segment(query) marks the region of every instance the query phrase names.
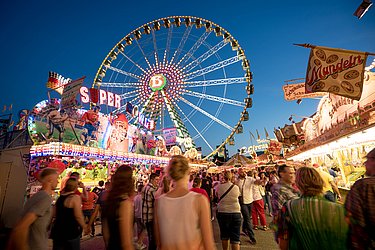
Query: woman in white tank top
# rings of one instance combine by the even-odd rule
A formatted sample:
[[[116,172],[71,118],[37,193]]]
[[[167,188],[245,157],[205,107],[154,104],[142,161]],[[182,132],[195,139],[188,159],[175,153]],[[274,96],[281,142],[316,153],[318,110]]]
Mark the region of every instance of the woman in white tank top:
[[[213,235],[212,226],[210,218],[210,210],[207,198],[200,194],[194,192],[190,192],[188,188],[189,174],[189,164],[187,159],[182,156],[178,155],[172,157],[168,166],[168,175],[174,183],[174,189],[156,199],[155,212],[156,237],[158,249],[165,250],[173,249],[174,250],[216,249],[214,242]]]

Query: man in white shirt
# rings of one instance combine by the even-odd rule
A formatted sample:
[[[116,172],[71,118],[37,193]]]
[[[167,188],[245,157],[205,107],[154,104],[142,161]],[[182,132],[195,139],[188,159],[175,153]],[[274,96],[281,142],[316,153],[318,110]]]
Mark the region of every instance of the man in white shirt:
[[[240,198],[241,213],[243,217],[242,231],[249,237],[251,245],[252,244],[256,244],[256,241],[254,233],[252,228],[252,223],[250,219],[250,217],[252,209],[253,195],[252,190],[252,186],[259,182],[254,178],[246,175],[245,171],[241,168],[239,168],[238,171],[238,178],[236,184],[239,188],[242,198],[241,200]]]

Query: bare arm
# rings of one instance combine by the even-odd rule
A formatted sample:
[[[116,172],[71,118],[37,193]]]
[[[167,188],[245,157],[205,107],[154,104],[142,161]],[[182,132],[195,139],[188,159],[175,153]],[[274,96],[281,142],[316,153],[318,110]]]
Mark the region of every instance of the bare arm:
[[[336,193],[338,197],[338,200],[341,200],[341,197],[340,192],[337,186],[333,180],[330,182],[330,183],[335,194]]]
[[[109,239],[109,229],[107,219],[106,217],[104,220],[103,218],[102,225],[103,239],[105,243],[106,248],[108,247]]]
[[[202,234],[203,243],[205,249],[216,249],[216,247],[214,243],[213,234],[212,224],[210,218],[210,209],[209,204],[207,200],[203,195],[199,195],[198,198],[199,219],[200,226]]]
[[[128,200],[121,202],[119,209],[119,232],[120,230],[122,248],[125,249],[133,250],[134,249],[133,242],[133,220],[134,210],[132,201],[130,199],[126,199]]]
[[[279,242],[279,246],[280,250],[287,250],[288,248],[288,240],[282,239],[283,238],[278,238]]]
[[[81,189],[82,187],[82,191],[81,198],[83,199],[87,199],[88,197],[88,195],[85,187],[83,183],[81,182],[80,181],[79,186]]]
[[[73,208],[73,210],[75,218],[81,227],[86,231],[86,223],[85,225],[83,214],[81,208],[82,204],[81,203],[81,199],[80,197],[76,195],[72,195],[71,198],[70,204],[67,205],[70,205],[68,206]]]
[[[37,219],[37,215],[35,213],[29,212],[20,220],[14,228],[11,234],[7,249],[15,249],[24,250],[28,249],[28,238],[29,228],[32,223]]]
[[[154,213],[154,230],[155,238],[157,249],[161,249],[160,233],[158,219],[158,215],[157,217],[158,211],[158,199],[155,200]]]
[[[93,214],[91,216],[85,232],[85,234],[89,234],[91,230],[91,226],[94,222],[98,214],[100,207],[100,205],[98,204],[96,204],[94,210]]]

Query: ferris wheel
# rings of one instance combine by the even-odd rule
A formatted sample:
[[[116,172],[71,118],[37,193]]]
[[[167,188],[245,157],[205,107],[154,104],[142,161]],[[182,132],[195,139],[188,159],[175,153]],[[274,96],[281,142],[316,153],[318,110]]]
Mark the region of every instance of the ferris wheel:
[[[207,158],[215,154],[227,144],[234,145],[235,134],[243,133],[242,123],[250,118],[247,109],[252,107],[252,100],[250,96],[254,93],[250,64],[238,42],[228,31],[211,21],[196,17],[188,16],[172,16],[158,19],[140,26],[132,31],[124,37],[111,49],[99,68],[94,79],[93,88],[101,88],[121,96],[121,107],[109,111],[113,113],[125,113],[127,103],[138,106],[140,114],[154,122],[156,131],[173,127],[177,129],[177,141],[182,142],[191,141],[190,147],[200,147]],[[130,118],[130,123],[137,123],[136,119]]]

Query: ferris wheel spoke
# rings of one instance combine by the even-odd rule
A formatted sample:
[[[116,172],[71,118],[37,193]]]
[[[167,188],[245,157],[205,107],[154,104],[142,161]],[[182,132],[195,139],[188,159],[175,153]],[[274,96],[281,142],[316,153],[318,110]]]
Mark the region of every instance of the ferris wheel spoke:
[[[191,87],[206,87],[222,85],[240,84],[246,82],[246,78],[244,77],[239,77],[237,78],[228,78],[211,80],[199,81],[190,81],[184,82],[184,86],[188,88]]]
[[[175,105],[178,109],[183,115],[185,118],[197,133],[199,136],[199,138],[203,138],[202,139],[206,144],[213,152],[214,149],[212,147],[205,138],[202,134],[191,121],[179,106],[177,104]],[[193,142],[195,138],[194,136],[193,140]]]
[[[191,48],[182,58],[177,64],[178,65],[184,65],[193,55],[196,51],[203,43],[211,33],[211,31],[207,32],[204,32],[202,35],[195,43]]]
[[[103,87],[107,87],[120,88],[126,87],[124,88],[129,87],[138,87],[143,85],[139,82],[121,82],[123,83],[117,82],[102,82],[99,84]]]
[[[228,43],[223,40],[217,44],[200,56],[183,68],[183,69],[185,72],[189,72],[193,69],[199,65],[204,61],[213,55],[228,44]]]
[[[166,47],[164,53],[163,64],[166,64],[166,62],[168,58],[170,50],[171,43],[172,37],[173,26],[172,26],[168,29],[168,33]]]
[[[119,52],[129,61],[138,68],[144,73],[146,73],[146,71],[139,65],[135,62],[123,52],[121,51]]]
[[[138,90],[134,90],[129,92],[128,92],[120,95],[120,98],[123,99],[131,98],[132,97],[137,96],[139,95],[139,91]]]
[[[112,66],[108,66],[108,69],[110,69],[121,74],[137,79],[141,79],[140,78],[139,76],[129,72],[124,71],[120,69],[116,68]]]
[[[135,40],[137,45],[143,56],[149,68],[151,68],[151,65],[144,51],[138,41],[139,40]]]
[[[182,97],[180,97],[180,101],[181,100],[193,108],[197,110],[211,119],[215,121],[219,124],[231,131],[234,129],[227,124],[216,117],[210,114],[204,110],[197,106],[193,104],[184,98]]]
[[[243,107],[245,106],[245,103],[243,102],[238,101],[222,97],[205,94],[188,90],[185,90],[185,93],[183,94],[187,95],[205,99],[208,100],[209,100],[222,103],[229,104],[236,106]]]
[[[126,111],[126,105],[122,105],[121,107],[114,110],[113,112],[114,114],[123,113],[121,112]]]
[[[154,50],[154,54],[156,65],[158,65],[158,60],[159,62],[158,56],[158,52],[157,54],[158,50],[156,40],[155,33],[154,29],[151,29],[153,41]]]
[[[171,64],[172,63],[175,61],[173,60],[177,60],[180,55],[185,44],[189,36],[190,32],[192,28],[192,26],[188,26],[185,31],[178,47],[175,51],[175,52],[171,60]]]
[[[196,71],[190,73],[185,76],[187,77],[183,80],[185,81],[193,79],[200,76],[204,75],[208,73],[225,67],[237,62],[241,60],[238,56],[234,56],[234,57],[224,60],[209,66]]]

